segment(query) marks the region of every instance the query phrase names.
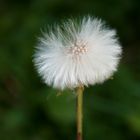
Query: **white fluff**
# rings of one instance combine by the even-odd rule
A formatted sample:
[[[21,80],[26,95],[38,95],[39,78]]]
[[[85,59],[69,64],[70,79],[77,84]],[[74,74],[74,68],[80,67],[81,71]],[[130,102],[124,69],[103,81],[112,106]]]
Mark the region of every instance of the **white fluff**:
[[[74,88],[83,85],[87,86],[89,85],[93,85],[97,83],[101,83],[110,78],[115,71],[117,70],[117,66],[119,61],[121,52],[122,52],[121,47],[117,39],[115,30],[111,30],[105,27],[104,23],[100,20],[89,17],[85,17],[79,21],[73,20],[69,20],[65,22],[60,26],[56,25],[49,32],[45,33],[43,37],[40,40],[38,44],[34,59],[35,64],[39,73],[42,77],[45,83],[49,85],[53,85],[53,87],[63,90],[65,88]]]

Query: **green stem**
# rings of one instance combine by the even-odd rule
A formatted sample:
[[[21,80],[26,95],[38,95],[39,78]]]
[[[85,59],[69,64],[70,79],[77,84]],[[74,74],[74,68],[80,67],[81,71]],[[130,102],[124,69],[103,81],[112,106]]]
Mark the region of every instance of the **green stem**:
[[[77,140],[82,140],[82,125],[83,111],[83,92],[84,88],[85,87],[81,86],[77,88]]]

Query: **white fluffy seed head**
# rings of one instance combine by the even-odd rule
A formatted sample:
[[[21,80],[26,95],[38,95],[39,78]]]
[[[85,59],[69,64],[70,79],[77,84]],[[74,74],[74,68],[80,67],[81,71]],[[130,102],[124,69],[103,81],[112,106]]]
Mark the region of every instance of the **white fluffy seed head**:
[[[63,23],[59,26],[55,26],[53,30],[49,31],[49,33],[45,33],[38,43],[36,52],[34,58],[35,65],[39,73],[42,77],[45,83],[59,89],[70,88],[74,88],[80,85],[84,85],[86,86],[104,82],[105,80],[110,78],[115,71],[117,70],[117,66],[120,59],[121,51],[122,53],[121,47],[116,37],[116,31],[106,28],[104,24],[101,20],[95,19],[91,17],[84,17],[80,22],[73,20],[69,20]]]

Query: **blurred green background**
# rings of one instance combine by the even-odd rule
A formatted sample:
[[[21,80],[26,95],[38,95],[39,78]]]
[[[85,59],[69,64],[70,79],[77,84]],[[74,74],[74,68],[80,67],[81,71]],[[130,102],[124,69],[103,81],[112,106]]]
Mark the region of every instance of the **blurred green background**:
[[[106,21],[113,28],[117,29],[119,38],[123,48],[123,57],[119,66],[118,72],[114,76],[114,80],[109,80],[102,85],[97,85],[86,89],[84,96],[84,140],[140,140],[140,0],[4,0],[0,2],[0,140],[74,140],[76,136],[75,115],[75,97],[74,92],[66,91],[59,96],[55,96],[58,92],[50,87],[46,86],[41,80],[33,66],[32,60],[32,56],[34,52],[34,48],[37,42],[37,37],[41,35],[41,29],[44,29],[49,24],[56,23],[63,19],[70,17],[77,17],[88,14],[101,18]]]

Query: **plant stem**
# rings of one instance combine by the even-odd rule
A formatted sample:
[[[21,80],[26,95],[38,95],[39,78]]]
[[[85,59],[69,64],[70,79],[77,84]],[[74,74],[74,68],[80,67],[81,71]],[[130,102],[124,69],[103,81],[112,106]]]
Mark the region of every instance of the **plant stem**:
[[[77,88],[77,140],[82,140],[82,125],[83,111],[83,92],[84,88],[85,87],[81,86]]]

